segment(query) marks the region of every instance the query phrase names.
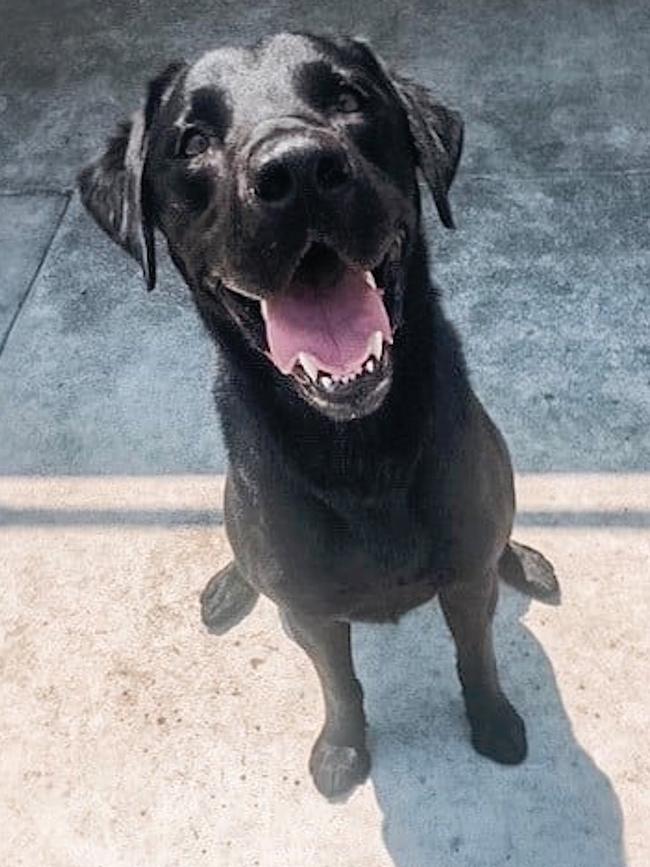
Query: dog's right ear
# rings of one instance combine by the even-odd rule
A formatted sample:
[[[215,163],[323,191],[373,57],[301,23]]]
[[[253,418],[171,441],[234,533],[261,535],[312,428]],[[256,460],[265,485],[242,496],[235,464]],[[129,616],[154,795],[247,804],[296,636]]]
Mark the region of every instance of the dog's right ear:
[[[149,86],[145,108],[135,112],[129,120],[119,124],[117,132],[110,140],[104,153],[79,172],[78,181],[82,202],[100,226],[112,239],[135,258],[141,266],[148,290],[155,287],[156,272],[153,222],[146,193],[143,187],[143,175],[148,152],[151,125],[162,102],[186,64],[180,61],[169,65]]]

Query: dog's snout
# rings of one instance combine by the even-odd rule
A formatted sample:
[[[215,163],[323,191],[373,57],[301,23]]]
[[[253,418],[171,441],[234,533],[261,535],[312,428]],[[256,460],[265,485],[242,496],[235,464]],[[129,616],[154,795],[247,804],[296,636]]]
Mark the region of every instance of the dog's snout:
[[[350,164],[343,149],[335,143],[325,143],[300,136],[289,141],[281,140],[255,154],[249,168],[253,190],[258,200],[265,205],[282,206],[289,205],[304,193],[324,197],[340,192],[351,180]]]

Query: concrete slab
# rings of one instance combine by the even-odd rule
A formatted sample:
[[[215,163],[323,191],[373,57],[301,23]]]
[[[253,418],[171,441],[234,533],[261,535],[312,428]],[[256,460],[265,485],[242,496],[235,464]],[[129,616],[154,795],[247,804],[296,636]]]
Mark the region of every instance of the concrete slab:
[[[200,0],[181,6],[155,0],[114,0],[111,4],[73,0],[35,6],[12,0],[4,8],[0,53],[2,64],[0,148],[4,158],[0,167],[0,183],[20,188],[27,183],[69,189],[79,165],[99,147],[119,116],[128,114],[142,98],[144,81],[177,56],[193,57],[219,44],[248,42],[277,29],[352,32],[368,36],[387,59],[432,85],[461,108],[468,122],[467,166],[476,171],[512,174],[572,168],[650,168],[650,81],[646,73],[650,44],[646,0],[626,0],[612,5],[592,0],[536,2],[532,0],[462,0],[456,2],[413,0],[397,5],[386,0],[358,5],[352,14],[348,3],[300,4],[287,0],[258,3]]]
[[[520,540],[540,547],[554,561],[563,582],[562,607],[548,608],[504,590],[497,617],[497,646],[505,687],[529,724],[530,758],[521,768],[501,768],[475,755],[469,746],[448,636],[434,605],[418,609],[396,626],[355,626],[354,655],[366,694],[373,761],[372,779],[344,805],[331,806],[317,796],[306,774],[306,758],[322,712],[315,676],[302,654],[282,635],[273,606],[262,602],[238,628],[219,640],[206,634],[199,625],[198,595],[208,577],[229,557],[219,524],[180,526],[177,513],[208,513],[221,503],[221,477],[0,478],[1,512],[15,517],[3,530],[0,678],[0,862],[15,867],[202,867],[305,867],[429,867],[433,864],[484,867],[505,864],[547,867],[550,858],[561,866],[644,867],[650,859],[647,831],[650,784],[646,732],[650,702],[646,687],[649,652],[647,574],[650,550],[647,531],[619,526],[615,517],[629,506],[650,513],[649,476],[559,474],[518,478],[521,514],[598,513],[600,526],[584,531],[565,525],[519,528]],[[145,526],[132,519],[142,514],[158,516]]]
[[[0,307],[0,352],[20,307],[24,300],[55,232],[67,202],[67,197],[60,195],[0,195],[0,260],[1,264]]]
[[[223,454],[211,393],[215,357],[179,278],[164,268],[159,290],[147,294],[136,265],[96,229],[75,196],[30,297],[0,359],[0,403],[4,408],[0,449],[0,473],[133,473],[198,472],[223,468]]]
[[[650,278],[650,218],[647,203],[650,193],[650,174],[615,174],[591,175],[479,178],[462,174],[453,195],[459,231],[451,234],[429,223],[433,245],[433,272],[441,286],[451,319],[459,328],[478,392],[506,435],[516,466],[523,471],[647,470],[650,466],[650,310],[647,301]]]
[[[561,177],[479,179],[462,174],[453,198],[460,231],[449,234],[427,217],[433,252],[433,268],[451,317],[461,332],[478,391],[506,435],[519,470],[642,470],[650,468],[650,375],[650,312],[646,300],[650,271],[650,251],[647,244],[650,175],[629,175]],[[180,280],[167,262],[158,289],[147,295],[136,265],[98,231],[74,198],[43,269],[0,360],[0,401],[7,410],[7,423],[0,439],[0,473],[171,473],[224,471],[225,460],[211,397],[215,358]]]

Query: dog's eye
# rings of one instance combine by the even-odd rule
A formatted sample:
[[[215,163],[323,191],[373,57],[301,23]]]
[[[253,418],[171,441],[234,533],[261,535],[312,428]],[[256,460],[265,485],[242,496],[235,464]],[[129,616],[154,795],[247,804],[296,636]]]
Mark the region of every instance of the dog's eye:
[[[338,90],[335,104],[336,110],[342,113],[352,113],[357,112],[361,109],[362,101],[361,94],[351,87],[345,86]]]
[[[197,156],[205,152],[210,147],[210,140],[208,136],[203,133],[196,130],[187,130],[180,143],[179,154],[181,157],[190,158]]]

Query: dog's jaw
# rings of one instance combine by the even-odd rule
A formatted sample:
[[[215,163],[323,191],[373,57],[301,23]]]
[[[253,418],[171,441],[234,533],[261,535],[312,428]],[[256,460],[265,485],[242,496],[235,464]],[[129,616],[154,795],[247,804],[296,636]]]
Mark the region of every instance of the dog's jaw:
[[[366,336],[357,340],[352,354],[345,360],[319,357],[318,349],[310,352],[308,339],[303,348],[296,342],[283,354],[274,343],[273,319],[270,310],[277,301],[232,289],[213,275],[204,281],[204,288],[221,299],[230,319],[245,339],[248,346],[264,357],[265,361],[291,390],[320,413],[337,422],[360,419],[374,412],[380,407],[390,390],[393,376],[392,342],[400,324],[406,262],[406,232],[400,227],[393,238],[383,245],[383,254],[375,264],[363,271],[362,266],[341,261],[341,268],[335,272],[342,281],[346,279],[346,270],[353,273],[347,278],[355,284],[351,291],[367,294],[367,299],[352,298],[351,315],[355,313],[355,305],[361,308],[361,317],[368,329]],[[323,286],[314,291],[317,305],[326,307],[328,300],[328,288],[325,278]],[[300,257],[293,273],[304,278]],[[312,279],[319,280],[318,275],[311,273]]]

